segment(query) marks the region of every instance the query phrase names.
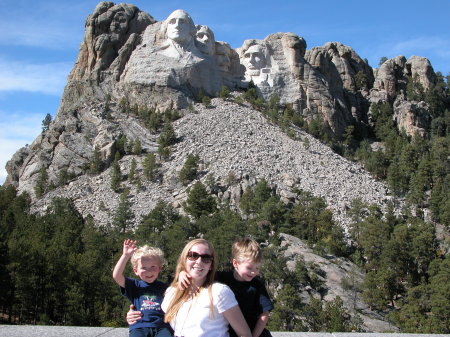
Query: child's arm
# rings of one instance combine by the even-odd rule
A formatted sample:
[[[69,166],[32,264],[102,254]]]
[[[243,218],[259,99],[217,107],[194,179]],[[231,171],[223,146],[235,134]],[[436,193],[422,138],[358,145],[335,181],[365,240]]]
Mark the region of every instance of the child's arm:
[[[259,337],[267,324],[269,317],[269,312],[267,311],[268,312],[263,312],[259,317],[254,329],[253,329],[252,333],[252,337]]]
[[[182,270],[179,274],[178,279],[178,289],[182,291],[190,286],[190,281],[191,277],[187,272],[183,271]]]
[[[123,252],[120,258],[116,264],[113,271],[113,278],[117,284],[123,288],[125,287],[125,282],[124,271],[127,263],[133,254],[136,249],[137,249],[136,244],[137,241],[126,239],[123,244]]]

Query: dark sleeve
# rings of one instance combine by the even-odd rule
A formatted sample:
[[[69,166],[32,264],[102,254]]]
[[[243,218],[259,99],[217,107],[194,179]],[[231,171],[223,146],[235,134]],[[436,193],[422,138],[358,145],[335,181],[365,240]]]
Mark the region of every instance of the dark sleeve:
[[[121,295],[127,298],[133,303],[133,301],[136,297],[136,293],[137,287],[136,280],[131,278],[125,277],[125,287],[120,287],[120,289]]]
[[[272,310],[273,308],[273,304],[270,298],[266,288],[264,284],[263,280],[259,279],[260,278],[254,279],[258,282],[259,296],[259,301],[261,306],[262,312],[267,312]]]

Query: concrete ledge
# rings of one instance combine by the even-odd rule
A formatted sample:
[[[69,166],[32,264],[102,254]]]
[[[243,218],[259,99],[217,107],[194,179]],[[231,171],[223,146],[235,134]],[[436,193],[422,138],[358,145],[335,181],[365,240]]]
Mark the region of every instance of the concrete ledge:
[[[53,326],[14,325],[0,325],[0,337],[62,337],[60,336],[69,337],[128,337],[128,328],[90,327]],[[273,337],[439,337],[450,336],[450,334],[424,334],[380,333],[324,333],[319,332],[315,333],[309,332],[272,332]]]

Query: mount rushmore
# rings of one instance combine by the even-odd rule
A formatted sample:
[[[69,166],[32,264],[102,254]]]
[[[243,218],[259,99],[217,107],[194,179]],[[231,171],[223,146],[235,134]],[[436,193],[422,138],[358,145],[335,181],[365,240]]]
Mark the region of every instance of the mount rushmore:
[[[47,171],[49,181],[56,185],[60,170],[67,170],[79,179],[53,193],[59,195],[66,193],[83,204],[85,193],[91,193],[75,186],[84,179],[95,179],[83,176],[96,148],[100,149],[104,161],[109,157],[115,140],[123,133],[129,139],[139,139],[144,152],[157,152],[157,134],[142,127],[137,119],[119,112],[120,101],[125,98],[130,106],[149,107],[161,112],[172,109],[179,109],[187,115],[198,94],[216,96],[223,86],[238,91],[254,85],[260,97],[266,100],[277,94],[282,104],[291,106],[294,111],[307,121],[319,118],[331,136],[339,139],[349,125],[364,125],[370,122],[370,104],[374,102],[394,102],[394,117],[407,133],[424,132],[429,116],[426,105],[405,100],[406,77],[416,74],[425,89],[437,80],[428,59],[414,56],[407,60],[402,56],[387,61],[378,69],[372,69],[352,48],[337,42],[331,42],[308,50],[305,39],[292,33],[275,33],[262,40],[246,39],[240,48],[234,49],[226,42],[216,41],[211,27],[195,24],[189,14],[182,10],[176,10],[160,23],[133,5],[100,2],[86,21],[84,36],[75,65],[69,76],[55,120],[32,144],[19,150],[7,164],[8,176],[5,183],[15,185],[20,192],[27,191],[35,199],[33,187],[42,168]],[[241,179],[246,178],[237,191],[222,191],[220,195],[233,196],[236,204],[250,177],[265,178],[280,189],[276,193],[288,195],[293,187],[299,187],[325,197],[334,209],[335,217],[344,214],[352,199],[361,197],[368,202],[384,204],[391,198],[383,183],[374,181],[360,166],[340,158],[330,173],[326,164],[340,157],[300,130],[300,138],[308,138],[313,145],[307,151],[300,142],[293,142],[288,150],[283,144],[267,149],[260,148],[264,143],[254,137],[264,126],[259,123],[255,130],[249,130],[242,153],[227,160],[241,160],[241,164],[223,163],[229,170],[218,168],[210,173],[223,182],[233,168]],[[181,141],[175,145],[171,163],[163,164],[165,172],[163,182],[168,190],[162,197],[173,202],[175,196],[185,196],[180,187],[170,183],[188,153],[199,152],[209,158],[205,166],[218,161],[207,149],[225,158],[230,149],[240,148],[239,143],[222,149],[215,141],[230,131],[229,145],[240,140],[248,121],[242,121],[241,129],[227,130],[233,125],[232,118],[254,115],[251,109],[218,100],[211,109],[197,108],[219,124],[217,128],[200,128],[199,132],[216,132],[210,144],[191,143],[187,146],[192,129],[176,129]],[[267,153],[266,163],[286,162],[285,172],[276,165],[268,164],[261,173],[260,162],[248,153],[240,158],[250,147],[256,153]],[[84,206],[84,214],[95,213],[96,204],[91,202]],[[148,211],[153,197],[136,206]],[[117,201],[112,193],[105,202],[113,206]],[[365,78],[365,85],[357,85],[357,73]],[[287,167],[295,160],[299,160],[299,168]],[[129,163],[125,157],[120,163],[126,170]],[[113,120],[105,118],[106,110],[110,110]],[[176,122],[173,126],[186,127],[186,122]],[[187,120],[197,123],[198,118],[190,116]],[[226,110],[228,121],[219,113]],[[67,192],[72,187],[76,192]],[[301,167],[302,162],[310,166]]]

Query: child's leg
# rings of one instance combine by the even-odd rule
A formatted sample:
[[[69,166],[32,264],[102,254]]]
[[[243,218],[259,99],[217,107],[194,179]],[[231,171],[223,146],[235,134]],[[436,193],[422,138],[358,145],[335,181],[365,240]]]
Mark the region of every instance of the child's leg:
[[[134,328],[136,329],[129,330],[129,337],[147,337],[147,328]]]
[[[155,333],[154,337],[173,337],[173,335],[169,329],[167,328],[161,328],[159,330],[158,328],[156,335]]]

